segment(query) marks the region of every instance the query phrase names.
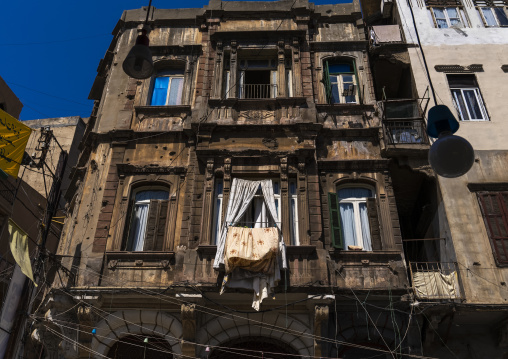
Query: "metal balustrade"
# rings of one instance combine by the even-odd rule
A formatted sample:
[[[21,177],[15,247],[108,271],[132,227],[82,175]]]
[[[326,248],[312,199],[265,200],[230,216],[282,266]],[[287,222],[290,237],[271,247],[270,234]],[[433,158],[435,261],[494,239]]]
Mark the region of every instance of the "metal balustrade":
[[[402,100],[383,100],[383,125],[386,141],[390,144],[429,144],[429,140],[426,131],[426,127],[422,110],[417,99],[406,99]]]
[[[411,276],[412,286],[415,295],[418,300],[457,300],[462,298],[458,277],[458,268],[457,263],[449,262],[409,262]]]
[[[246,99],[256,99],[271,98],[275,98],[277,93],[277,85],[273,84],[245,84],[240,87],[240,94],[239,98]]]

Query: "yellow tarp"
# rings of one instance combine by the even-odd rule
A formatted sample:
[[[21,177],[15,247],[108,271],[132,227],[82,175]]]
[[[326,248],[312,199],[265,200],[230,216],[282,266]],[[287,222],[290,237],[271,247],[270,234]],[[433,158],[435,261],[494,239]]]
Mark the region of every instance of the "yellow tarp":
[[[13,256],[16,262],[19,266],[21,270],[28,278],[34,282],[35,286],[37,286],[34,280],[33,275],[29,254],[27,234],[22,230],[9,218],[8,229],[10,237],[10,248]]]
[[[0,168],[7,173],[15,178],[17,178],[21,161],[29,138],[32,131],[32,129],[22,123],[4,111],[0,109]]]

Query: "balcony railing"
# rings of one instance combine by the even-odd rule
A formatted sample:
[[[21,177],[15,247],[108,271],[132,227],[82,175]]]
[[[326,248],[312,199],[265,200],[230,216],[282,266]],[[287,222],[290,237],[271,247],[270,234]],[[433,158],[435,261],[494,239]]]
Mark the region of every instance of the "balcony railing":
[[[456,263],[448,262],[410,262],[410,267],[412,286],[415,295],[418,300],[457,300],[462,298],[458,278],[458,269]]]
[[[428,144],[429,142],[426,132],[426,128],[421,108],[417,99],[409,99],[405,100],[387,100],[383,101],[383,125],[387,142],[390,144]]]
[[[256,99],[275,98],[277,93],[277,85],[273,84],[245,84],[240,86],[240,91],[239,98],[246,99]]]

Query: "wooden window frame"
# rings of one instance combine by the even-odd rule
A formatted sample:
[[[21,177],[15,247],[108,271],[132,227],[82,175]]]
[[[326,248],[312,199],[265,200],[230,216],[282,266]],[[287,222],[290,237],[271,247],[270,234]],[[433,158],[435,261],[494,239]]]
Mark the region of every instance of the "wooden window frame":
[[[502,267],[508,267],[508,191],[481,191],[476,193],[489,240],[492,248],[492,252],[497,266]],[[491,197],[490,201],[496,201],[499,209],[498,213],[490,213],[489,209],[489,197]],[[504,230],[505,236],[495,234]],[[493,207],[493,202],[491,202],[490,207]]]

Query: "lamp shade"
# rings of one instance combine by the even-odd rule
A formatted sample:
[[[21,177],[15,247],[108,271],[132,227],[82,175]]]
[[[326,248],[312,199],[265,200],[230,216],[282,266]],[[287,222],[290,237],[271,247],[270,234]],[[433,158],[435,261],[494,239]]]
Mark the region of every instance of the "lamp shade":
[[[459,127],[459,123],[448,107],[444,105],[436,105],[429,110],[428,115],[427,128],[427,132],[429,136],[434,138],[438,138],[441,132],[446,131],[453,133],[457,131]]]
[[[144,29],[141,34],[136,38],[136,44],[132,48],[127,56],[124,61],[122,67],[125,73],[129,76],[136,79],[144,79],[148,78],[152,75],[154,67],[151,52],[149,48],[149,40]]]
[[[429,154],[429,162],[431,166],[438,175],[448,178],[455,178],[463,175],[470,170],[474,162],[474,152],[473,148],[469,142],[460,136],[453,135],[448,131],[441,133],[438,140],[430,147]]]

